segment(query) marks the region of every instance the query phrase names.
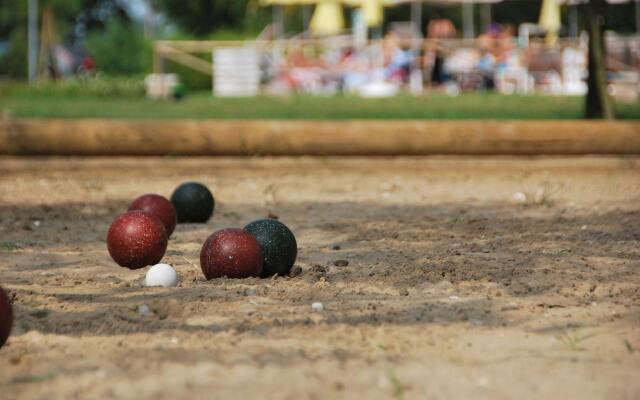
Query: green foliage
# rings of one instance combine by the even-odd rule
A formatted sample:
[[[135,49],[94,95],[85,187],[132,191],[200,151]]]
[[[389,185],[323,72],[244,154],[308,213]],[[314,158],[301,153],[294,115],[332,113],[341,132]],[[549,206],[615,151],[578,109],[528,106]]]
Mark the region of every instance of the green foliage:
[[[219,30],[226,30],[258,32],[268,23],[269,8],[260,7],[257,0],[153,0],[156,7],[170,17],[183,31],[192,36],[203,38]]]
[[[205,74],[174,62],[166,61],[166,67],[165,71],[169,73],[174,73],[179,76],[181,83],[190,90],[199,90],[203,91],[212,89],[212,80],[211,76]],[[208,57],[209,61],[212,57]]]
[[[379,120],[392,119],[451,119],[455,120],[484,119],[500,120],[511,119],[581,119],[583,102],[581,97],[556,97],[535,95],[527,96],[509,96],[497,94],[463,94],[457,97],[435,94],[423,97],[401,96],[385,99],[363,99],[349,96],[327,97],[293,96],[286,98],[258,97],[254,98],[213,98],[209,89],[204,93],[190,93],[180,102],[151,101],[141,97],[125,99],[117,97],[67,96],[23,96],[13,95],[0,97],[0,113],[4,111],[16,117],[65,118],[104,118],[165,119],[178,118],[201,119],[309,119],[322,120],[375,119]],[[617,103],[621,118],[640,119],[640,103]]]
[[[43,81],[35,85],[31,85],[19,83],[0,85],[0,96],[28,99],[34,101],[41,99],[58,99],[86,97],[103,99],[104,98],[116,98],[120,99],[141,98],[145,96],[145,90],[143,78],[139,77],[134,78],[114,77],[100,75],[94,78],[82,79],[70,79],[59,81]]]
[[[117,0],[38,0],[40,19],[46,9],[50,9],[54,14],[57,39],[63,44],[68,45],[68,41],[80,14],[85,13],[86,28],[100,31],[102,27],[104,19],[117,17],[121,20],[127,20],[123,15],[122,7]],[[9,38],[9,49],[0,59],[0,75],[6,75],[14,79],[25,79],[27,74],[27,0],[0,0],[0,41]]]
[[[117,20],[111,20],[107,24],[103,32],[92,32],[89,36],[86,42],[87,51],[95,58],[97,69],[108,74],[116,75],[139,74],[150,70],[151,52],[151,44],[145,39],[142,31],[135,25],[121,22]]]
[[[24,79],[27,75],[27,49],[24,44],[27,40],[25,30],[14,30],[10,37],[8,52],[3,55],[0,59],[0,75],[6,75],[18,79]]]

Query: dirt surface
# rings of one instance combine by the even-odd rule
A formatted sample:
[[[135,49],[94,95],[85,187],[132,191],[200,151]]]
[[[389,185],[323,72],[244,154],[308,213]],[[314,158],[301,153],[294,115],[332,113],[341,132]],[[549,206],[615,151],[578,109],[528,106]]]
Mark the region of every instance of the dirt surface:
[[[640,158],[581,158],[216,159],[196,158],[40,159],[0,158],[0,283],[13,297],[16,320],[12,336],[0,353],[0,398],[5,399],[216,399],[239,398],[266,399],[509,399],[640,399]],[[167,196],[183,180],[200,180],[211,188],[218,202],[213,220],[204,225],[178,225],[164,260],[174,265],[182,278],[178,288],[141,288],[144,270],[131,271],[118,267],[108,256],[104,239],[110,222],[137,196],[152,191]],[[200,246],[215,229],[243,225],[266,215],[277,215],[298,237],[300,275],[275,279],[205,280],[198,266]],[[313,302],[323,302],[324,311],[312,311]],[[137,310],[145,304],[151,311],[144,316]]]

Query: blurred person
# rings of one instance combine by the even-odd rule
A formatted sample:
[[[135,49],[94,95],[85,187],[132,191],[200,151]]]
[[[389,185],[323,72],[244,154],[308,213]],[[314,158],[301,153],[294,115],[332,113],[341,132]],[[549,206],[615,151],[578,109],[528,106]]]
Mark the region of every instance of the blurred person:
[[[436,13],[435,18],[428,23],[427,30],[427,38],[432,40],[427,41],[425,52],[425,58],[424,65],[430,73],[430,82],[438,86],[446,82],[447,78],[444,68],[444,64],[446,55],[446,49],[442,44],[441,40],[451,39],[457,37],[457,31],[454,25],[450,20],[441,17],[439,13]]]
[[[495,66],[494,77],[495,87],[499,92],[504,93],[511,94],[515,92],[526,93],[529,89],[529,75],[527,70],[523,64],[521,54],[515,43],[515,30],[513,26],[509,24],[502,27],[495,35],[493,52],[495,59]]]
[[[478,36],[476,40],[476,44],[479,50],[483,53],[488,52],[496,56],[498,51],[498,38],[502,30],[500,24],[492,23],[485,32]]]
[[[92,76],[95,72],[96,64],[94,59],[89,55],[83,56],[83,58],[77,68],[76,73],[81,76]]]
[[[478,36],[475,42],[480,53],[480,57],[478,63],[477,68],[481,75],[484,89],[491,90],[495,89],[495,77],[496,71],[500,63],[504,61],[503,43],[510,39],[503,33],[503,29],[500,24],[492,23],[485,32]]]
[[[481,54],[478,61],[477,68],[481,75],[482,79],[482,85],[483,89],[489,90],[493,90],[495,86],[495,79],[494,81],[495,74],[496,60],[494,55],[492,52],[485,49],[480,49]]]
[[[287,55],[284,67],[282,71],[282,77],[291,89],[298,92],[307,92],[316,93],[322,90],[322,85],[324,66],[321,60],[309,55],[310,51],[306,46],[302,45],[292,49]]]
[[[385,37],[383,41],[383,59],[386,79],[397,82],[404,83],[408,80],[412,59],[410,54],[402,49],[399,44],[399,40],[397,34],[394,32],[389,32]]]
[[[338,71],[341,75],[341,88],[343,92],[350,93],[356,92],[361,87],[371,81],[372,77],[372,68],[366,54],[357,52],[354,48],[348,48],[343,51],[342,57],[338,65]]]

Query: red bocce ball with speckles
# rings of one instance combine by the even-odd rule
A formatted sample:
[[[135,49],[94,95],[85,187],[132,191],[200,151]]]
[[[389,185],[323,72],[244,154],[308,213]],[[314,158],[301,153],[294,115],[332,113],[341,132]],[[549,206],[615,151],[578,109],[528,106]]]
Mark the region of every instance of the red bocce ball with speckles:
[[[263,265],[263,253],[260,245],[253,235],[241,229],[236,229],[231,228],[218,231],[213,234],[207,239],[202,248],[200,256],[201,267],[204,274],[208,280],[225,276],[229,278],[243,278],[259,276]]]
[[[156,264],[160,261],[166,252],[168,239],[164,225],[157,217],[143,211],[136,210],[127,212],[121,215],[112,223],[107,236],[107,245],[109,253],[115,262],[121,266],[131,269],[137,269]]]
[[[12,306],[8,296],[4,290],[0,286],[0,347],[2,347],[6,342],[10,334],[12,326],[13,321],[13,317]]]
[[[170,237],[176,227],[177,221],[177,216],[176,211],[172,203],[168,199],[156,194],[146,194],[136,199],[129,207],[129,211],[135,210],[139,210],[147,212],[157,217],[164,225],[168,237]]]

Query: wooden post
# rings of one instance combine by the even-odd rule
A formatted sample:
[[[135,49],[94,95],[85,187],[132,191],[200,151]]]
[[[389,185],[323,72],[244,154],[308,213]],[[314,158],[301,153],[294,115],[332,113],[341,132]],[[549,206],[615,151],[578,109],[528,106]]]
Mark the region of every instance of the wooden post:
[[[586,98],[585,117],[589,119],[615,119],[615,112],[612,99],[608,93],[607,82],[606,52],[602,28],[604,11],[605,5],[603,0],[590,0],[587,10],[587,27],[589,35],[588,68],[588,92]]]

